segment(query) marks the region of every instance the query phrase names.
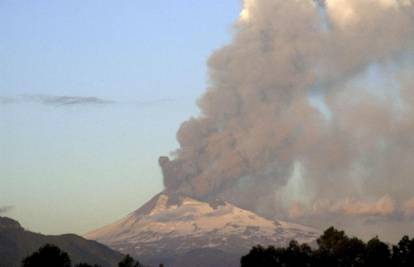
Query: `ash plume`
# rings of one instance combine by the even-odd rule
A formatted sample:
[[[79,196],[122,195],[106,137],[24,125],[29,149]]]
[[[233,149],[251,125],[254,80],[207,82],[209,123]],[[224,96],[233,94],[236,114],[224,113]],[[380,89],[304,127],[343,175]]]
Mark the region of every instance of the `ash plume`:
[[[199,100],[201,115],[183,123],[176,136],[180,146],[170,157],[161,157],[159,162],[163,172],[166,191],[182,193],[204,200],[221,198],[269,217],[283,217],[333,213],[357,216],[390,216],[394,211],[406,209],[406,214],[412,214],[414,191],[414,79],[412,75],[414,68],[414,5],[410,0],[327,0],[323,1],[299,0],[245,0],[243,11],[234,26],[236,32],[232,42],[214,53],[209,60],[209,84],[206,92]],[[317,203],[335,203],[330,206]]]

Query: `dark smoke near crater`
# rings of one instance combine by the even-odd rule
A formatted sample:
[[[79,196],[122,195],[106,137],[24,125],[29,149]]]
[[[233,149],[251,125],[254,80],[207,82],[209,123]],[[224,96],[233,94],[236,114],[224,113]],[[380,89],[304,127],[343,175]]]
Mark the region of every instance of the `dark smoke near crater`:
[[[395,213],[414,214],[414,93],[413,65],[414,61],[414,6],[411,1],[385,0],[329,0],[316,2],[309,0],[245,0],[240,19],[234,25],[236,33],[231,43],[215,52],[208,61],[210,79],[206,93],[199,100],[201,115],[183,123],[176,136],[180,146],[170,157],[161,157],[159,162],[163,172],[166,191],[185,194],[201,199],[224,199],[269,217],[311,218],[342,214],[353,216],[380,216],[392,219]]]

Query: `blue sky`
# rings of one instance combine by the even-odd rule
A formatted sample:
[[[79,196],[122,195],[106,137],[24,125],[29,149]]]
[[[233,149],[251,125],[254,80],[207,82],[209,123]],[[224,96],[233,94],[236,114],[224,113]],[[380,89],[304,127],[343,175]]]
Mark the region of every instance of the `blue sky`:
[[[191,116],[197,115],[196,101],[205,89],[207,82],[206,60],[213,50],[230,41],[232,31],[231,26],[240,13],[239,0],[127,1],[77,0],[67,1],[22,1],[0,0],[0,98],[16,100],[15,103],[0,103],[0,206],[15,206],[6,215],[18,219],[27,229],[52,234],[68,232],[82,233],[120,218],[138,207],[162,189],[162,179],[158,164],[158,156],[167,154],[176,148],[175,133],[181,122]],[[114,102],[105,104],[86,103],[77,105],[60,105],[35,100],[39,94],[44,98],[58,96],[95,97]]]

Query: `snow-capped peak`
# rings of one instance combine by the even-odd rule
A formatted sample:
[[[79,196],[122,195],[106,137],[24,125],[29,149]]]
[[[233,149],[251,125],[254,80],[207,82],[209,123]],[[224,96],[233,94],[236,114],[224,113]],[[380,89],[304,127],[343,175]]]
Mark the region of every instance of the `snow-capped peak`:
[[[227,202],[223,202],[215,205],[184,196],[177,196],[165,194],[159,194],[139,209],[119,221],[87,234],[86,238],[97,240],[122,252],[140,256],[168,251],[176,253],[184,253],[192,249],[209,248],[215,248],[225,251],[246,251],[251,247],[257,244],[278,246],[287,244],[290,240],[294,239],[300,242],[313,242],[319,233],[317,230],[304,226],[281,221],[273,221],[262,217],[250,211],[239,208]]]

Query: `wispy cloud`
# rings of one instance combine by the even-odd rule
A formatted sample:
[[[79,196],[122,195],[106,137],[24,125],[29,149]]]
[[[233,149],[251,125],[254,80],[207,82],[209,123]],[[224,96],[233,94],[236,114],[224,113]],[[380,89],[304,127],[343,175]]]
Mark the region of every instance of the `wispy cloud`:
[[[116,101],[101,98],[93,96],[71,96],[65,95],[61,96],[51,95],[37,94],[39,95],[31,95],[9,96],[0,96],[0,104],[5,104],[28,103],[38,103],[43,105],[58,106],[65,106],[86,105],[101,105],[112,104]]]
[[[75,106],[98,105],[123,104],[144,107],[166,104],[170,103],[175,102],[175,99],[169,98],[163,98],[150,100],[146,100],[119,102],[114,100],[106,99],[94,96],[77,96],[63,95],[59,96],[55,95],[39,94],[32,95],[28,94],[16,96],[0,96],[0,105],[15,104],[34,103],[49,106]]]
[[[40,95],[23,95],[18,98],[19,100],[29,102],[34,102],[46,105],[63,106],[86,105],[95,105],[112,104],[116,101],[104,99],[93,96],[66,96]]]
[[[15,207],[10,205],[8,206],[0,206],[0,215],[4,213],[6,213],[13,209]]]
[[[16,103],[17,101],[18,100],[14,97],[8,97],[0,96],[0,104],[5,104]]]

